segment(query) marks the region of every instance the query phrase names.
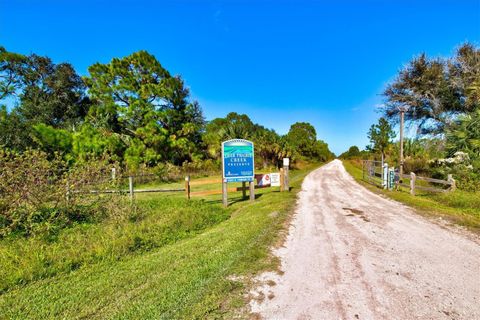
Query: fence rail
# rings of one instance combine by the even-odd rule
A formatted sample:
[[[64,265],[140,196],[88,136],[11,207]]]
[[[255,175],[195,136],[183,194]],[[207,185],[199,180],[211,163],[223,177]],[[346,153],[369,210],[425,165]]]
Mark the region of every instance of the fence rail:
[[[415,195],[415,189],[431,192],[449,192],[456,189],[456,183],[451,174],[449,175],[447,180],[437,179],[428,177],[418,176],[414,173],[406,174],[402,174],[395,172],[394,168],[388,168],[388,164],[384,164],[380,161],[364,160],[362,163],[362,176],[363,180],[376,186],[390,189],[402,187],[409,188],[412,195]],[[427,185],[419,184],[417,181],[423,181],[429,184]],[[437,186],[439,184],[448,187],[447,189]],[[408,179],[409,183],[403,181]]]
[[[400,185],[409,187],[411,195],[415,195],[417,189],[430,192],[450,192],[456,190],[456,183],[451,174],[449,174],[447,180],[444,180],[426,177],[418,176],[415,173],[411,172],[410,175],[402,175],[402,178],[410,179],[410,185],[406,185],[402,183],[397,183]],[[417,180],[435,184],[441,184],[449,187],[446,189],[435,186],[430,185],[426,186],[419,184],[417,184]]]
[[[134,193],[153,193],[160,192],[158,193],[167,192],[183,192],[186,190],[183,188],[180,188],[176,189],[133,189]],[[73,191],[73,193],[82,193],[101,194],[115,194],[113,193],[127,194],[131,191],[126,189],[124,190],[100,190],[80,191]]]
[[[223,194],[224,189],[214,190],[208,190],[196,191],[192,192],[191,189],[192,186],[198,186],[210,184],[221,184],[224,182],[220,179],[215,179],[195,181],[191,181],[189,176],[185,176],[185,188],[182,190],[186,192],[186,196],[189,200],[191,198],[189,197],[210,195]],[[247,197],[246,196],[247,191],[251,188],[245,183],[247,182],[242,182],[242,187],[231,187],[226,189],[227,192],[243,192],[243,197]],[[261,189],[271,187],[271,184],[263,185],[257,185],[259,184],[253,186],[253,189]],[[255,181],[258,177],[261,181],[261,179],[264,174],[255,174]],[[284,178],[282,173],[280,178]]]
[[[166,193],[185,192],[187,199],[191,197],[221,194],[223,192],[221,188],[213,190],[201,190],[193,192],[191,190],[192,186],[217,185],[222,185],[222,179],[218,178],[203,180],[191,181],[189,176],[185,176],[185,186],[176,188],[145,188],[135,189],[135,183],[148,183],[153,181],[159,176],[151,174],[145,174],[134,176],[119,175],[112,169],[112,175],[107,178],[103,176],[99,179],[80,184],[71,183],[67,181],[65,195],[67,202],[76,194],[81,195],[121,194],[126,195],[133,201],[136,193]],[[242,183],[242,186],[228,188],[227,192],[243,192],[243,196],[246,197],[246,192],[251,189],[246,183]],[[252,181],[252,189],[259,189],[271,187],[271,184],[263,185],[253,185]],[[255,177],[260,179],[265,174],[256,174]],[[282,173],[281,180],[285,179]]]

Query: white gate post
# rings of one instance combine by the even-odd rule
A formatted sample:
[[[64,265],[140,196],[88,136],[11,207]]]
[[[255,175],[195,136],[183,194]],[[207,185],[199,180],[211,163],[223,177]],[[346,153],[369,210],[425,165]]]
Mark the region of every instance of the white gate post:
[[[411,172],[410,174],[411,178],[410,183],[410,193],[411,195],[415,195],[415,188],[416,176],[414,172]]]
[[[388,185],[388,165],[389,164],[385,163],[383,165],[383,172],[382,176],[383,180],[382,181],[382,185],[384,189],[387,189]]]

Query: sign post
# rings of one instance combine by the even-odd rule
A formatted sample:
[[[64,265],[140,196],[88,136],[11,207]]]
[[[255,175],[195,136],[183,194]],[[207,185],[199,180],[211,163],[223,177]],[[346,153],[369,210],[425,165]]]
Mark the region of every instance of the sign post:
[[[290,191],[289,184],[289,158],[283,158],[283,171],[284,175],[283,182],[284,183],[283,188],[284,191]]]
[[[228,205],[227,183],[225,179],[223,179],[222,182],[222,202],[225,207],[229,206]]]
[[[224,206],[228,206],[227,186],[228,182],[242,182],[242,186],[249,181],[250,200],[255,200],[254,190],[254,146],[252,142],[244,139],[233,139],[222,142],[222,194],[223,194],[222,198]]]
[[[190,177],[188,174],[185,178],[185,186],[186,196],[189,201],[190,199]]]

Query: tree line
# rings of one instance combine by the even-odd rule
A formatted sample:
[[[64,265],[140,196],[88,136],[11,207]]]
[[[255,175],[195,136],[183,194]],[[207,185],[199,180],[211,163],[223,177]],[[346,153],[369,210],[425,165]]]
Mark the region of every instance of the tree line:
[[[108,63],[95,63],[88,68],[88,75],[81,77],[69,63],[54,63],[50,58],[33,54],[25,55],[8,51],[0,46],[0,145],[2,149],[20,152],[31,149],[41,150],[52,156],[59,155],[69,163],[87,162],[108,157],[133,171],[142,166],[151,167],[167,163],[178,166],[188,163],[200,163],[207,160],[219,163],[221,141],[232,138],[242,138],[252,140],[255,144],[257,167],[278,166],[283,157],[290,157],[294,161],[325,161],[335,157],[324,141],[317,140],[315,128],[308,123],[294,123],[286,135],[280,135],[274,131],[252,121],[247,115],[233,112],[224,117],[206,121],[199,103],[191,98],[183,79],[170,74],[153,55],[145,51],[139,51],[122,58],[114,58]]]
[[[377,123],[372,125],[368,132],[370,144],[362,151],[354,145],[340,156],[347,159],[381,157],[387,158],[390,164],[399,165],[399,146],[393,127],[399,124],[401,106],[404,110],[406,128],[416,129],[416,136],[404,139],[404,151],[406,171],[418,172],[435,177],[442,178],[451,173],[459,180],[460,186],[467,190],[480,191],[480,48],[469,42],[459,46],[452,57],[444,58],[430,58],[424,53],[412,59],[386,88],[383,93],[384,101],[382,116]]]

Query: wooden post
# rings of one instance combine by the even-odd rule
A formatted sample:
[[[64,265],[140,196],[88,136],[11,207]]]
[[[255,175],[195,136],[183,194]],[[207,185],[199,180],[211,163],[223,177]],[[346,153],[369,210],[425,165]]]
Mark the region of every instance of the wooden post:
[[[411,195],[415,195],[415,186],[416,176],[414,172],[411,172],[410,174],[411,178],[410,185],[410,193]]]
[[[245,198],[246,198],[246,182],[242,182],[242,197]]]
[[[289,191],[290,191],[289,182],[289,167],[287,166],[288,167],[284,167],[284,190]]]
[[[284,191],[284,169],[282,168],[280,168],[280,190],[281,192]]]
[[[224,206],[227,207],[228,205],[228,193],[227,195],[228,190],[227,181],[225,180],[223,180],[222,185],[222,201]]]
[[[284,190],[286,191],[290,191],[289,184],[289,158],[283,158],[284,179]]]
[[[254,201],[255,199],[255,193],[254,188],[255,186],[254,181],[250,181],[249,183],[250,197],[250,201]]]
[[[133,176],[129,176],[129,193],[131,202],[133,202],[134,198],[134,189],[133,180]]]
[[[190,177],[188,174],[185,178],[185,190],[187,199],[190,200]]]
[[[447,181],[450,182],[450,191],[455,191],[456,189],[456,182],[453,178],[452,174],[448,174],[448,178]]]
[[[69,181],[67,177],[66,182],[66,204],[68,208],[70,201],[70,190]]]
[[[111,170],[111,176],[112,180],[115,180],[116,178],[116,168],[113,167]]]

